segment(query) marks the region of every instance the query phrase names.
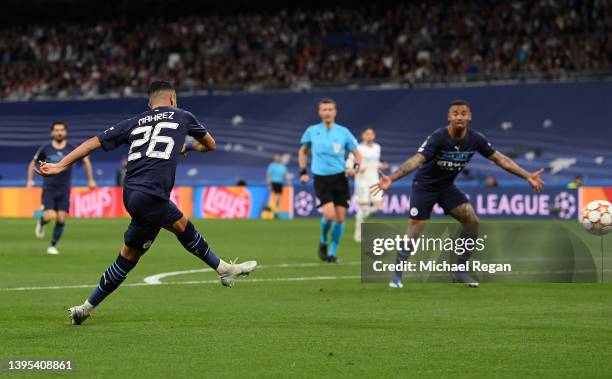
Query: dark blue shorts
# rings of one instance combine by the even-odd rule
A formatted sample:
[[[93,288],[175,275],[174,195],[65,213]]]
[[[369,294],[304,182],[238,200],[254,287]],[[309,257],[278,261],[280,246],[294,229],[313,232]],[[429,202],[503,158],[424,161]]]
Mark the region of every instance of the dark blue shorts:
[[[184,216],[172,201],[165,200],[137,191],[124,189],[123,196],[124,205],[132,219],[124,235],[124,243],[129,247],[144,251],[148,250],[162,227],[168,227]]]
[[[63,211],[68,212],[70,208],[70,190],[65,191],[57,190],[43,189],[42,194],[42,200],[43,210],[48,210]]]
[[[467,196],[454,185],[452,185],[442,190],[429,190],[422,187],[415,183],[413,183],[410,199],[410,219],[425,220],[430,218],[431,212],[435,204],[438,203],[447,215],[450,211],[460,205],[465,203],[469,203]]]

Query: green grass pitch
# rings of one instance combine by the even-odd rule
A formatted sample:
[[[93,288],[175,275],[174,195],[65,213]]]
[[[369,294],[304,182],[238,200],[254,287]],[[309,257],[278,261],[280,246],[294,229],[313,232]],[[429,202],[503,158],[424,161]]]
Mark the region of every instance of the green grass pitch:
[[[163,378],[196,377],[478,377],[612,377],[612,284],[485,284],[476,290],[449,283],[424,284],[408,283],[402,291],[389,289],[385,284],[362,284],[359,279],[359,245],[351,241],[352,226],[350,222],[340,251],[341,265],[321,265],[316,258],[318,220],[268,221],[197,220],[193,222],[223,258],[257,259],[262,267],[231,289],[220,287],[213,272],[198,272],[165,277],[162,285],[143,285],[143,278],[160,273],[204,268],[204,264],[183,250],[172,234],[163,231],[124,284],[104,302],[82,326],[69,325],[66,307],[82,303],[119,250],[128,220],[68,220],[58,257],[44,254],[48,242],[33,239],[34,220],[0,219],[0,358],[39,359],[74,359],[75,373],[31,374],[0,372],[4,377]]]

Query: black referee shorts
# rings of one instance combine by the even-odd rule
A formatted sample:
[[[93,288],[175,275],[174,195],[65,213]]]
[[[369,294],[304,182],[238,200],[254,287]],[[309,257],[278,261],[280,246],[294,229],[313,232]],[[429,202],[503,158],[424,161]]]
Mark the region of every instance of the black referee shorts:
[[[271,183],[272,191],[274,193],[278,195],[282,194],[283,190],[283,183],[273,183],[275,182]]]
[[[326,176],[314,175],[314,186],[316,195],[322,205],[333,202],[335,206],[341,206],[349,209],[350,198],[350,194],[348,180],[344,173]]]

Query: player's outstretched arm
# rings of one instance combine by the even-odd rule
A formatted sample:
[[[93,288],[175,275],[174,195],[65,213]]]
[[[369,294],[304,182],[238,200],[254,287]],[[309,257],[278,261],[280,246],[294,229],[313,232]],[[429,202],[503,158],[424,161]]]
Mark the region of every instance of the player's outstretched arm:
[[[87,156],[83,158],[83,164],[88,180],[88,185],[89,189],[95,189],[96,185],[96,184],[93,173],[93,168],[90,160]]]
[[[370,187],[370,192],[374,195],[378,194],[379,192],[388,190],[392,183],[406,176],[421,166],[426,159],[424,155],[420,153],[417,153],[403,163],[399,168],[394,171],[388,176],[384,175],[382,170],[379,171],[380,175],[380,182]]]
[[[201,138],[196,138],[196,140],[190,144],[184,144],[180,154],[186,155],[189,151],[206,152],[214,151],[216,148],[216,142],[209,132]]]
[[[34,171],[41,176],[51,176],[56,175],[64,171],[78,161],[84,158],[97,149],[101,147],[101,143],[98,137],[96,136],[87,140],[80,145],[63,158],[61,161],[55,164],[39,161],[40,167],[39,169],[34,168]]]
[[[509,172],[528,181],[532,188],[537,192],[542,191],[544,183],[540,176],[544,170],[543,168],[531,173],[525,170],[510,158],[506,156],[498,151],[497,151],[488,158],[500,167]]]
[[[32,188],[34,185],[33,175],[35,171],[35,166],[36,162],[34,161],[30,161],[27,172],[27,182],[26,187],[28,188]]]

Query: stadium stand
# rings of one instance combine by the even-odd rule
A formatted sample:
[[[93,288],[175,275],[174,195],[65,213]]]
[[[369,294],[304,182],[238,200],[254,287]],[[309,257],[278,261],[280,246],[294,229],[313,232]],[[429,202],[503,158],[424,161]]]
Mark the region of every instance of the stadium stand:
[[[167,19],[145,17],[141,20],[105,19],[46,23],[12,24],[9,16],[0,28],[0,98],[11,100],[59,97],[127,96],[142,92],[152,77],[170,78],[183,91],[291,89],[309,89],[314,86],[350,86],[387,83],[410,85],[457,82],[504,80],[565,80],[580,77],[600,78],[610,74],[612,58],[612,7],[608,1],[519,1],[505,2],[473,0],[458,2],[404,2],[375,5],[330,6],[326,9],[283,9],[275,11],[247,11],[224,14],[213,12],[205,16],[184,16]]]

